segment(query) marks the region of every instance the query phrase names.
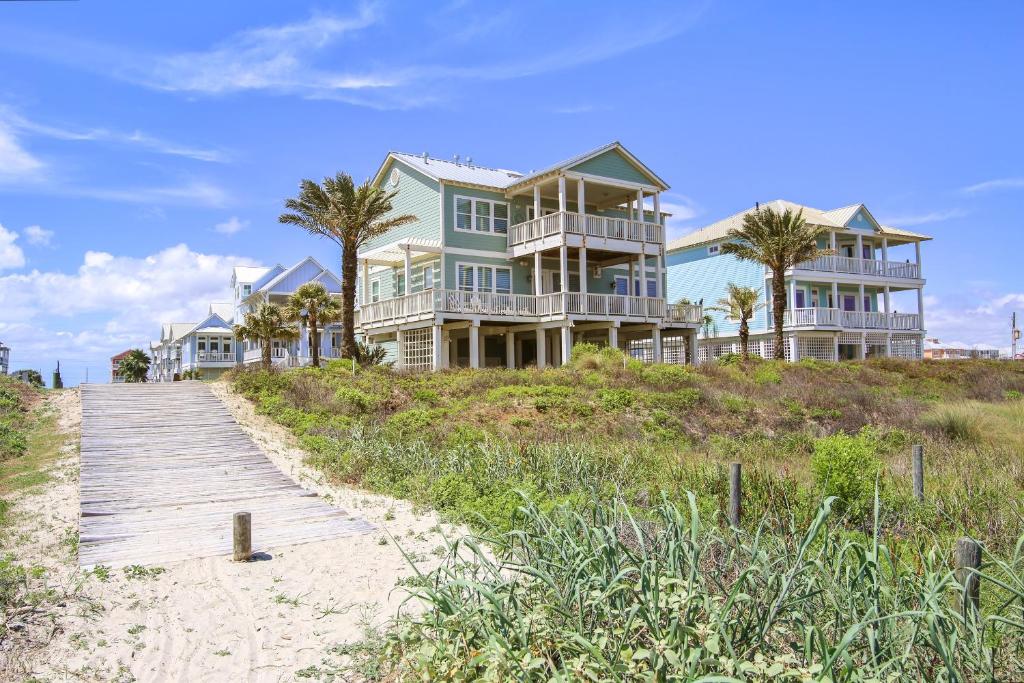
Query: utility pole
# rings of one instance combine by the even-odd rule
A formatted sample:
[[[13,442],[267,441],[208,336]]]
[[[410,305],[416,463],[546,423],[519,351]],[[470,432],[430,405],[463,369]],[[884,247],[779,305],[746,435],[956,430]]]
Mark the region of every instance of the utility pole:
[[[1016,360],[1017,356],[1017,343],[1021,335],[1020,331],[1017,327],[1016,320],[1016,312],[1011,313],[1011,360]]]

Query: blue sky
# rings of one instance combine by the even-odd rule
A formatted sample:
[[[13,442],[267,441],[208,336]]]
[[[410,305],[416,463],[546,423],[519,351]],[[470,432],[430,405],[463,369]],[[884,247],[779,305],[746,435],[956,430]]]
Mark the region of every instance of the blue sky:
[[[826,209],[862,201],[884,222],[935,236],[924,248],[927,326],[939,338],[1007,346],[1009,311],[1024,311],[1020,258],[1024,247],[1019,208],[1024,200],[1024,144],[1020,122],[1024,104],[1024,3],[533,3],[479,3],[466,0],[432,8],[411,3],[0,3],[0,338],[12,347],[12,367],[39,367],[47,377],[59,358],[67,381],[106,376],[106,357],[158,336],[160,320],[196,320],[210,300],[225,299],[232,264],[294,262],[308,253],[336,265],[334,248],[275,221],[301,177],[318,178],[342,169],[361,179],[372,175],[388,150],[471,156],[480,164],[527,171],[619,139],[670,183],[676,236],[761,201],[782,198]]]

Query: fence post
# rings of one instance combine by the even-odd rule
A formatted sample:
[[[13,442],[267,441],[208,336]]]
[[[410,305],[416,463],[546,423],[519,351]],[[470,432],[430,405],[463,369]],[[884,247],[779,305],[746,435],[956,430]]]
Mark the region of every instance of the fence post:
[[[912,475],[913,495],[918,502],[924,502],[923,445],[912,445]]]
[[[739,528],[741,517],[741,463],[731,463],[730,474],[730,491],[729,508],[728,512],[730,524],[735,528]]]
[[[251,513],[247,512],[236,512],[233,516],[233,559],[236,561],[248,561],[251,557],[252,553],[251,548]]]
[[[969,614],[974,615],[978,612],[980,600],[980,579],[977,571],[980,567],[981,561],[981,545],[976,541],[968,537],[962,537],[956,541],[954,558],[956,570],[955,575],[958,582],[962,588],[961,603],[962,612],[966,620]]]

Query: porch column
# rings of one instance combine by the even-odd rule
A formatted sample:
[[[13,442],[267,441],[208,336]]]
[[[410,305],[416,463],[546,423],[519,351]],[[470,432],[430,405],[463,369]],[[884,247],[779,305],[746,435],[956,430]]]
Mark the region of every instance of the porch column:
[[[788,306],[788,310],[794,310],[796,302],[796,282],[795,278],[790,280],[790,288]]]
[[[635,296],[643,296],[645,291],[646,263],[643,254],[637,255],[636,264],[637,273],[636,284],[636,288]]]
[[[834,343],[834,358],[837,362],[840,360],[839,353],[839,333],[836,333],[833,339]]]
[[[655,296],[659,298],[665,298],[666,294],[665,294],[663,281],[664,277],[663,272],[663,265],[664,251],[663,247],[659,245],[658,253],[655,257],[656,283]]]
[[[886,315],[887,320],[891,320],[891,313],[890,286],[886,285],[883,290],[884,298],[884,307]]]
[[[862,360],[867,358],[867,333],[861,333],[861,350],[860,354]]]
[[[564,232],[566,223],[564,213],[567,209],[566,184],[566,180],[564,176],[558,176],[558,202],[559,212],[562,212],[559,218],[559,227]]]
[[[537,368],[542,369],[546,366],[546,331],[543,327],[536,330],[536,364]]]
[[[882,237],[882,261],[887,263],[888,259],[887,251],[888,247],[888,242],[887,237]]]
[[[799,347],[797,335],[795,333],[790,336],[788,340],[784,339],[784,343],[788,343],[790,347],[790,358],[791,362],[796,362],[799,358]]]
[[[919,329],[923,330],[925,329],[924,318],[924,311],[923,288],[918,287],[917,290],[918,312],[919,316]]]
[[[565,292],[569,291],[568,280],[569,271],[568,270],[568,247],[564,244],[559,247],[559,257],[560,263],[559,267],[560,277],[560,287],[561,291]]]
[[[587,283],[587,250],[585,246],[581,246],[578,251],[579,267],[579,273],[580,283],[579,287],[582,301],[584,307],[582,312],[587,312],[586,305]]]
[[[584,234],[586,234],[586,229],[585,218],[582,217],[585,215],[585,194],[584,179],[580,177],[577,181],[577,212],[581,215],[581,224]]]
[[[886,357],[892,357],[892,337],[891,333],[887,332],[886,335]]]
[[[837,234],[834,230],[830,232],[830,249],[835,253],[837,249]]]
[[[407,244],[404,251],[404,295],[407,296],[411,294],[412,280],[411,253],[410,247]]]
[[[514,369],[515,365],[515,337],[514,333],[510,331],[506,331],[505,335],[506,357],[506,368],[510,369]]]
[[[652,339],[653,363],[661,363],[663,359],[662,348],[662,340],[660,328],[656,327],[652,330]]]
[[[442,370],[445,364],[444,359],[446,349],[443,343],[442,325],[432,325],[432,360],[431,369],[434,371]]]
[[[915,244],[915,261],[918,267],[918,276],[919,278],[923,277],[923,270],[921,264],[921,244],[918,240]]]
[[[311,356],[310,339],[310,331],[307,325],[303,322],[300,327],[299,350],[299,356],[304,358]],[[314,339],[312,343],[316,343]]]
[[[442,332],[442,364],[444,369],[448,369],[452,366],[451,357],[452,343],[450,333],[446,332]]]
[[[637,190],[637,197],[636,201],[637,205],[637,215],[636,220],[640,222],[644,222],[644,197],[643,190]],[[643,239],[643,234],[641,231],[641,239]]]
[[[858,300],[856,310],[863,313],[866,312],[865,301],[864,303],[865,295],[865,291],[863,283],[858,284]],[[862,315],[862,326],[864,318]]]
[[[660,204],[660,192],[655,192],[653,195],[653,200],[654,222],[660,225],[662,222]]]
[[[539,184],[533,186],[533,195],[534,217],[536,219],[541,217],[541,193]]]
[[[608,332],[608,343],[609,347],[614,348],[618,348],[618,325],[614,323],[610,325]]]
[[[856,236],[856,248],[855,257],[857,265],[857,272],[859,273],[863,272],[863,269],[861,261],[863,258],[863,240],[862,235],[858,234]]]
[[[560,353],[560,364],[565,365],[569,362],[571,355],[573,343],[573,335],[571,326],[565,324],[560,331],[561,346]]]
[[[539,250],[534,252],[534,287],[536,296],[541,296],[543,293],[543,279],[542,256],[541,252]]]
[[[396,358],[395,367],[399,369],[404,369],[405,345],[404,332],[400,329],[396,331]]]
[[[698,365],[698,335],[697,330],[690,330],[687,336],[686,345],[689,358],[689,365]]]
[[[368,260],[364,259],[362,261],[362,284],[363,286],[362,299],[361,303],[364,305],[370,302],[370,298],[369,265]]]
[[[835,308],[840,309],[842,308],[839,301],[838,282],[834,281],[832,283],[832,307]]]
[[[469,353],[470,367],[477,370],[480,366],[480,330],[478,321],[474,321],[469,328]]]

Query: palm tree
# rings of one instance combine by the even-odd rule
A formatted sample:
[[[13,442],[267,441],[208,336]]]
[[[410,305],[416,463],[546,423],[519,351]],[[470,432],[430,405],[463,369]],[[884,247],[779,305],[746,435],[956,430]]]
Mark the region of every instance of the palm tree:
[[[709,307],[706,309],[726,313],[728,318],[734,320],[739,320],[739,334],[742,358],[745,362],[750,359],[747,346],[749,337],[749,321],[757,311],[766,306],[760,299],[762,290],[738,285],[730,282],[727,286],[728,296],[724,298],[719,299],[716,306]]]
[[[260,343],[262,352],[261,364],[264,370],[270,369],[272,362],[271,349],[274,340],[292,340],[298,337],[297,329],[290,325],[280,306],[267,302],[263,302],[254,310],[245,313],[243,324],[234,326],[233,330],[236,338]]]
[[[128,383],[139,383],[147,381],[149,368],[151,363],[151,359],[145,352],[140,349],[132,349],[121,360],[119,364],[119,374],[124,377],[124,381]]]
[[[799,263],[829,254],[832,250],[823,250],[818,247],[818,240],[827,233],[828,228],[806,223],[802,215],[802,209],[795,213],[789,207],[781,213],[767,206],[744,215],[743,227],[728,231],[728,237],[734,241],[721,245],[721,253],[734,255],[742,260],[758,262],[772,271],[772,306],[774,326],[774,359],[784,359],[783,316],[787,306],[785,271]]]
[[[418,220],[416,216],[408,214],[393,215],[392,202],[398,191],[387,191],[367,181],[357,187],[347,173],[339,173],[334,177],[325,177],[322,185],[307,179],[301,180],[299,196],[285,201],[285,207],[290,212],[279,215],[279,223],[298,225],[310,234],[331,239],[342,248],[342,318],[343,330],[342,353],[344,357],[356,357],[358,353],[354,332],[354,315],[358,249],[372,239],[392,229]]]
[[[294,322],[304,321],[307,325],[309,332],[313,367],[320,367],[320,328],[338,320],[342,315],[342,307],[337,297],[331,296],[323,284],[316,282],[309,282],[298,287],[288,300],[283,312],[287,319]]]

